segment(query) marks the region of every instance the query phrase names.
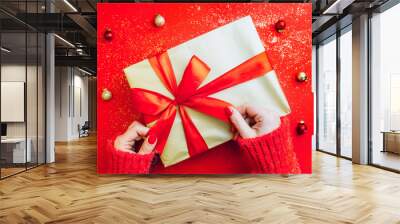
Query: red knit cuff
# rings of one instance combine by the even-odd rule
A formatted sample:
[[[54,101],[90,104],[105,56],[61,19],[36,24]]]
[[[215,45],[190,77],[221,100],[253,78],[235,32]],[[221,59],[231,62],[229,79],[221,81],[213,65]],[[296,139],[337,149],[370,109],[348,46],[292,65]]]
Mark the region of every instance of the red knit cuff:
[[[295,174],[300,173],[300,170],[297,158],[289,141],[291,140],[284,135],[284,131],[288,131],[283,126],[270,133],[265,135],[253,138],[245,139],[239,138],[237,141],[240,147],[242,153],[245,158],[255,173],[264,173],[287,174]]]
[[[108,153],[110,162],[110,166],[108,168],[108,173],[119,174],[149,174],[155,154],[154,152],[147,154],[143,155],[139,154],[120,151],[114,148],[112,142],[108,142]]]

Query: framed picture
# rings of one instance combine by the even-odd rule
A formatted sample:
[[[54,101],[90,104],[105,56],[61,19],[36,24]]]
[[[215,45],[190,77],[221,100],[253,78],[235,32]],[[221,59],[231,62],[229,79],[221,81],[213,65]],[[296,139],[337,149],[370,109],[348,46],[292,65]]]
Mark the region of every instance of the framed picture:
[[[103,3],[98,6],[98,172],[104,174],[116,173],[141,174],[163,173],[182,174],[291,173],[311,173],[311,140],[313,132],[313,98],[311,76],[311,4],[225,3]]]

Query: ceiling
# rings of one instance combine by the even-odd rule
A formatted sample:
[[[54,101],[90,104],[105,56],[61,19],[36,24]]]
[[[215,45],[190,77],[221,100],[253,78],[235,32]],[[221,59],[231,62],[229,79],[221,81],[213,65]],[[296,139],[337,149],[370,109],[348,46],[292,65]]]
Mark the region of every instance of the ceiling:
[[[36,60],[37,51],[44,49],[44,36],[39,34],[45,32],[54,32],[57,34],[55,41],[56,65],[64,65],[79,66],[95,74],[96,68],[96,0],[46,0],[6,0],[0,0],[0,24],[2,33],[1,38],[1,43],[4,48],[12,50],[2,60],[13,62]],[[2,52],[2,56],[7,53]],[[75,64],[79,62],[82,64]]]
[[[139,2],[138,0],[134,1],[102,0],[104,1],[88,0],[47,0],[47,5],[45,0],[0,0],[0,19],[1,29],[3,33],[2,38],[2,46],[6,46],[13,49],[14,54],[26,54],[25,49],[26,40],[28,45],[27,50],[28,54],[35,52],[36,46],[36,41],[30,40],[34,37],[29,35],[25,41],[25,31],[32,32],[54,32],[59,36],[55,38],[56,48],[56,65],[69,65],[85,67],[93,71],[96,71],[96,2]],[[376,8],[391,0],[285,0],[271,0],[267,1],[259,0],[252,0],[252,2],[283,2],[312,3],[313,7],[313,43],[317,43],[335,33],[337,28],[343,27],[351,24],[352,17],[369,10]],[[143,0],[140,2],[169,2],[164,0]],[[179,0],[173,2],[191,2],[187,0]],[[198,2],[210,2],[205,0]]]

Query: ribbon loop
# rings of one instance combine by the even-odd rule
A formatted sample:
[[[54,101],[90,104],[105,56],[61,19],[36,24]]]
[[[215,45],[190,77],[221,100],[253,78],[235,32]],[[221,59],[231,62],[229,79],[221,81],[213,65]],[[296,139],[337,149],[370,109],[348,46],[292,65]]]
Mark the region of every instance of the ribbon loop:
[[[193,95],[194,95],[196,91],[203,81],[207,76],[210,70],[210,68],[202,61],[197,57],[193,56],[186,67],[177,91],[176,98],[175,100],[179,103],[181,103],[185,101]]]
[[[164,52],[159,55],[149,58],[150,65],[151,65],[153,69],[160,79],[166,88],[175,96],[175,93],[177,88],[177,84],[174,72],[168,55],[167,52]]]

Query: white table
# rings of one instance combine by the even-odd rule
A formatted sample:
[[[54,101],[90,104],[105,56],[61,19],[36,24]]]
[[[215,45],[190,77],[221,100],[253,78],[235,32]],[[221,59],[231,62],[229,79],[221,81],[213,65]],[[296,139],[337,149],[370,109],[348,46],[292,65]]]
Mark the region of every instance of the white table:
[[[3,147],[13,147],[12,149],[13,153],[12,154],[13,156],[12,163],[20,163],[31,162],[31,148],[32,142],[30,138],[29,139],[28,137],[25,143],[25,138],[4,138],[6,139],[1,139],[2,149],[3,152]],[[26,152],[25,150],[25,145],[27,141],[27,143]]]

